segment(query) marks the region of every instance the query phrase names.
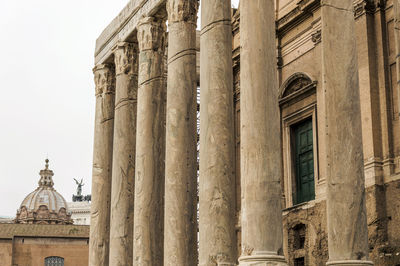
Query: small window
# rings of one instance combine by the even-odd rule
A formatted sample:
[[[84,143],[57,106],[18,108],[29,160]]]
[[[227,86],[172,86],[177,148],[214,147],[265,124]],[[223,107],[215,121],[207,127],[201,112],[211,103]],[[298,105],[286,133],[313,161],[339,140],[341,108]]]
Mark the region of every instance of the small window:
[[[294,248],[295,250],[304,249],[306,237],[306,228],[304,224],[298,224],[294,229]]]
[[[301,258],[296,258],[294,261],[294,266],[305,266],[305,261],[304,257],[299,257]]]
[[[45,258],[45,266],[64,266],[64,258],[55,256],[51,256],[53,257],[49,257]]]
[[[312,200],[315,198],[314,180],[314,162],[313,139],[313,134],[312,119],[310,118],[292,126],[294,145],[293,149],[294,153],[294,161],[296,189],[294,191],[295,195],[293,197],[294,204],[298,204]]]

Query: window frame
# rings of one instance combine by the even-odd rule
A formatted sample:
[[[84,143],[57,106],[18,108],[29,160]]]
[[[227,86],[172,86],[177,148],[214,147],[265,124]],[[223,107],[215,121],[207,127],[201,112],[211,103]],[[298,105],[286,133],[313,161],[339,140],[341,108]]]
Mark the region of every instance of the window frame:
[[[314,173],[314,187],[315,199],[317,196],[317,185],[320,181],[319,176],[318,148],[317,111],[317,106],[315,102],[282,118],[282,130],[283,162],[283,170],[285,202],[286,208],[295,206],[293,197],[296,192],[296,181],[295,148],[293,126],[306,120],[311,118],[312,122],[313,140]],[[313,200],[295,204],[298,205],[313,201]]]
[[[65,258],[58,256],[49,256],[45,258],[44,261],[44,265],[47,266],[52,266],[48,264],[48,260],[53,259],[61,259],[62,264],[59,266],[64,266],[65,264]],[[57,264],[54,266],[58,266]]]

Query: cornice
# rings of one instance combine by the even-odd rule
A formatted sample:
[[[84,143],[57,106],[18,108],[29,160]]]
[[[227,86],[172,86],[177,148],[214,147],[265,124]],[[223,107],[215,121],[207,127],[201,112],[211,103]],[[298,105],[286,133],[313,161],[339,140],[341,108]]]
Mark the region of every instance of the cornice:
[[[307,18],[311,16],[314,11],[320,7],[320,0],[299,0],[295,8],[281,18],[276,21],[277,33],[278,36],[284,34],[291,29],[296,26]]]

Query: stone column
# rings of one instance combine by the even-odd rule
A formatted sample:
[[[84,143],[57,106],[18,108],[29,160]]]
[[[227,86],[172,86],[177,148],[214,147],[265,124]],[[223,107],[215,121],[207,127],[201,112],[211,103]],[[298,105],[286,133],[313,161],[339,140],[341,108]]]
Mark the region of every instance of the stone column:
[[[374,265],[368,261],[368,231],[366,218],[363,157],[359,86],[354,15],[353,10],[353,0],[322,0],[322,58],[323,84],[325,92],[326,116],[327,125],[326,134],[327,164],[327,213],[329,260],[327,265]]]
[[[137,45],[128,43],[119,43],[114,49],[114,54],[116,70],[116,96],[115,115],[114,136],[113,159],[112,184],[110,248],[110,266],[125,266],[132,265],[133,239],[133,218],[135,159],[136,120],[137,86]]]
[[[161,21],[157,21],[153,18],[145,18],[138,24],[139,58],[139,78],[138,101],[136,163],[135,204],[134,227],[134,257],[133,266],[163,266],[163,254],[164,190],[164,183],[165,135],[165,101],[164,62],[164,52],[165,24]]]
[[[200,55],[201,66],[200,71],[201,86],[200,115],[200,162],[199,197],[199,265],[203,266],[218,265],[236,265],[237,258],[235,228],[235,154],[234,131],[233,100],[232,40],[231,17],[231,1],[203,0],[201,5],[202,27],[200,41],[201,48]]]
[[[239,260],[241,265],[287,265],[282,254],[282,243],[283,233],[281,201],[282,155],[280,125],[280,112],[278,104],[278,95],[276,51],[274,0],[253,0],[251,1],[242,1],[240,6],[241,68],[241,165],[242,208],[241,212],[242,238],[242,252]]]
[[[396,62],[397,80],[397,84],[396,88],[398,91],[398,106],[399,114],[398,114],[400,117],[400,0],[393,0],[394,2],[394,20],[395,26],[394,24],[395,34],[396,55]]]
[[[112,65],[103,65],[95,66],[94,70],[96,89],[96,102],[95,125],[93,156],[92,196],[91,207],[90,241],[89,246],[89,266],[108,266],[109,258],[110,209],[111,195],[112,154],[113,146],[114,109],[115,93],[115,82],[114,69]]]
[[[196,92],[197,88],[196,65],[196,28],[198,0],[168,0],[167,5],[169,29],[168,38],[168,56],[167,113],[166,135],[165,208],[164,265],[171,266],[192,266],[197,265],[197,159],[196,145],[197,141],[196,135]]]

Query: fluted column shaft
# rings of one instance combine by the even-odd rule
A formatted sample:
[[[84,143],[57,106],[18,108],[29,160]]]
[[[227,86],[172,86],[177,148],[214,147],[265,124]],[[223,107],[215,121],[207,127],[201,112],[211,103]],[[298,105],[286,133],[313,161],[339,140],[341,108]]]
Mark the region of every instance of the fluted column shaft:
[[[200,120],[200,163],[199,198],[199,265],[235,265],[237,260],[235,228],[235,177],[234,172],[235,161],[233,101],[232,44],[231,15],[231,1],[203,0],[201,8],[202,26],[200,41],[201,45],[200,58],[201,67]]]
[[[110,248],[110,266],[127,266],[132,265],[133,239],[133,218],[135,159],[136,118],[137,92],[137,45],[128,43],[119,43],[114,49],[114,54],[116,70],[116,96],[115,113],[114,134],[112,186]]]
[[[240,21],[241,47],[241,141],[241,161],[242,215],[241,219],[242,231],[242,251],[239,265],[251,265],[260,263],[256,265],[287,265],[282,254],[282,240],[283,234],[281,200],[282,154],[281,147],[280,120],[278,101],[278,90],[276,68],[276,52],[274,0],[250,0],[241,2]]]
[[[111,195],[112,156],[113,144],[114,111],[115,91],[115,75],[113,66],[109,65],[99,65],[94,68],[96,91],[96,101],[95,124],[93,156],[92,196],[91,207],[91,220],[89,250],[89,266],[108,266],[109,258],[110,209]]]
[[[168,67],[166,145],[165,200],[165,236],[164,243],[164,264],[168,266],[192,266],[197,265],[197,194],[196,123],[196,93],[197,89],[196,74],[196,25],[198,4],[198,0],[168,0],[167,5],[169,29],[168,38]]]
[[[356,42],[355,26],[352,0],[322,0],[322,42],[323,84],[325,92],[326,116],[327,125],[326,132],[327,166],[327,214],[329,261],[326,265],[373,265],[368,260],[368,231],[366,220],[363,155],[361,132],[361,119]]]
[[[163,202],[164,188],[165,133],[165,85],[164,76],[164,51],[165,25],[160,21],[150,18],[145,18],[138,24],[139,60],[139,81],[138,100],[136,164],[135,205],[134,228],[134,266],[163,266],[163,238],[164,206]]]
[[[397,89],[398,97],[398,111],[399,111],[398,115],[400,116],[400,0],[393,0],[394,2],[394,20],[395,26],[394,24],[395,35],[396,55],[396,63],[397,79],[397,83],[396,88],[392,89]]]

